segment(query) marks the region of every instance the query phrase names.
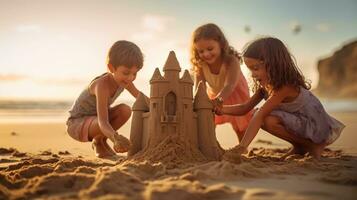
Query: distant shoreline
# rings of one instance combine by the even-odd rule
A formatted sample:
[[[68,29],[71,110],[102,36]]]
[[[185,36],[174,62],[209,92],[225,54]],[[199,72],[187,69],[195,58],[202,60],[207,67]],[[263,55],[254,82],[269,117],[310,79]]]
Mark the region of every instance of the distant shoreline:
[[[45,113],[56,113],[67,112],[71,107],[74,101],[70,101],[56,100],[51,101],[45,100],[47,101],[38,100],[40,101],[28,100],[0,100],[0,116],[5,114],[22,114],[20,113],[28,114],[34,111],[34,114]],[[321,97],[320,100],[327,111],[328,112],[353,112],[357,111],[357,98],[345,98],[341,99],[335,98],[325,98]],[[124,103],[129,105],[133,105],[134,101],[127,101],[117,101],[113,104]]]

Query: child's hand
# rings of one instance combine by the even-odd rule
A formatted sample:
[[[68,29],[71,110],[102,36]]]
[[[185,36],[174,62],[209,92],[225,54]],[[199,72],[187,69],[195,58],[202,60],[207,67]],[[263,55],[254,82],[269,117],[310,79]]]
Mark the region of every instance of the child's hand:
[[[241,155],[247,153],[248,151],[247,152],[247,147],[241,146],[242,145],[238,145],[234,147],[235,148],[230,149],[223,155],[223,159],[229,161],[229,162],[238,163],[240,162]]]
[[[223,115],[224,114],[222,109],[223,109],[222,105],[221,107],[215,107],[214,110],[215,114],[218,115]]]
[[[224,114],[222,113],[223,103],[223,99],[220,97],[216,97],[216,98],[212,100],[212,103],[214,107],[213,112],[214,110],[215,114],[220,115]]]
[[[238,145],[236,146],[231,150],[235,153],[238,154],[239,154],[239,155],[248,153],[247,147],[239,145]]]
[[[131,142],[125,137],[119,134],[115,134],[114,137],[114,144],[113,148],[116,152],[121,153],[123,153],[129,151],[129,150],[131,146]]]
[[[217,97],[213,99],[212,102],[212,103],[215,108],[218,107],[222,107],[223,105],[223,101],[222,97]]]

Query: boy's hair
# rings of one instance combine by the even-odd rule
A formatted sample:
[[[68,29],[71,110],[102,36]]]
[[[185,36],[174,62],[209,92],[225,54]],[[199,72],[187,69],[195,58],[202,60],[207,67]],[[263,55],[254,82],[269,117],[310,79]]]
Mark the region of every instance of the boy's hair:
[[[212,23],[208,23],[199,27],[193,32],[191,46],[191,62],[193,65],[193,69],[194,73],[198,73],[199,72],[198,68],[200,67],[199,65],[202,61],[199,56],[197,51],[195,47],[195,43],[200,40],[203,39],[208,39],[217,41],[220,45],[222,54],[223,62],[228,63],[232,61],[233,57],[235,57],[240,58],[238,53],[237,52],[234,48],[230,46],[226,38],[221,30],[217,25]]]
[[[272,85],[273,89],[279,89],[285,85],[291,85],[296,87],[301,86],[307,89],[311,89],[311,84],[305,78],[300,70],[296,64],[295,58],[291,55],[288,49],[283,42],[276,38],[270,37],[263,37],[252,41],[245,46],[243,52],[243,57],[251,58],[263,61],[266,67],[269,83]],[[261,86],[256,80],[252,80],[254,81],[253,91],[257,91]]]
[[[116,68],[121,65],[123,65],[130,68],[133,66],[135,66],[141,69],[143,65],[143,59],[144,61],[143,55],[139,47],[135,44],[131,42],[124,40],[119,40],[113,44],[108,53],[107,60],[107,64],[112,64],[113,67]]]

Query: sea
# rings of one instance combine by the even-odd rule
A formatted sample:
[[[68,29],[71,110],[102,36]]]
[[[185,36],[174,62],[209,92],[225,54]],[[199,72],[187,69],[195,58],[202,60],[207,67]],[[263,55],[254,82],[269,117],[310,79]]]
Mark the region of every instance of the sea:
[[[19,122],[23,123],[36,122],[61,122],[65,121],[68,116],[68,111],[71,107],[74,101],[70,101],[60,100],[59,101],[49,100],[48,101],[42,100],[38,101],[34,100],[0,100],[0,123],[4,123]],[[326,111],[330,113],[339,112],[357,112],[357,100],[345,99],[320,99]],[[124,102],[129,105],[131,105],[134,103],[131,101]]]

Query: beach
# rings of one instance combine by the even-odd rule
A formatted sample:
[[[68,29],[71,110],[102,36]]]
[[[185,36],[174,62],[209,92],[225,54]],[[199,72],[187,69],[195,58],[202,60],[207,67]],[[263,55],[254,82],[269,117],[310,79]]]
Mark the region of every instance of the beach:
[[[118,200],[357,200],[357,25],[357,1],[247,1],[239,0],[217,1],[213,0],[181,1],[160,0],[154,1],[127,0],[93,1],[78,0],[74,1],[23,0],[19,1],[1,1],[0,12],[0,200],[48,199],[53,200],[93,199]],[[75,125],[82,120],[73,120],[73,136],[82,134],[85,141],[87,126],[98,140],[96,144],[79,142],[69,136],[66,125],[70,109],[72,118],[100,114],[100,129],[116,143],[115,150],[120,151],[124,139],[113,134],[108,122],[131,141],[129,152],[116,154],[104,145],[109,154],[104,153],[101,137],[97,137],[97,127],[90,126],[93,121],[85,119],[83,127]],[[221,104],[246,104],[231,109],[239,113],[254,109],[257,117],[252,118],[248,136],[243,139],[251,144],[241,157],[234,153],[245,149],[236,147],[239,143],[235,130],[244,131],[247,119],[228,119],[233,123],[214,126],[214,113]],[[274,118],[261,120],[272,109],[291,110],[281,116],[284,127],[316,142],[333,140],[337,134],[330,134],[330,129],[341,129],[321,122],[330,121],[314,97],[302,88],[309,89],[319,100],[326,112],[345,125],[341,135],[330,145],[325,148],[318,160],[305,151],[318,157],[323,144],[311,148],[308,141],[285,134]],[[292,149],[290,144],[260,129],[263,120],[264,127],[287,140],[297,142],[296,149]],[[122,121],[128,120],[129,108],[118,104],[127,104],[132,110],[129,120],[121,127]],[[105,158],[97,158],[92,146],[97,147],[98,156],[113,155]],[[295,150],[303,155],[287,155]],[[258,133],[251,142],[250,135]],[[265,99],[257,103],[259,95]],[[253,101],[247,101],[247,96],[253,97]],[[113,147],[113,143],[108,140],[108,146]]]
[[[32,198],[75,199],[97,198],[102,199],[355,199],[357,195],[357,155],[355,130],[357,130],[357,112],[333,112],[332,116],[345,123],[346,127],[338,140],[324,151],[322,158],[318,161],[308,156],[290,156],[285,159],[279,158],[288,151],[289,144],[261,131],[250,147],[250,152],[242,158],[240,163],[231,163],[226,161],[216,162],[190,163],[184,166],[173,167],[164,163],[153,163],[143,160],[126,160],[126,154],[121,154],[110,159],[99,159],[94,156],[90,143],[79,143],[70,138],[66,133],[65,123],[58,118],[53,120],[26,120],[26,118],[16,120],[0,121],[0,199],[28,199]],[[217,126],[216,132],[218,140],[223,148],[231,148],[237,143],[237,139],[229,125]],[[126,136],[130,134],[130,122],[118,131]]]

